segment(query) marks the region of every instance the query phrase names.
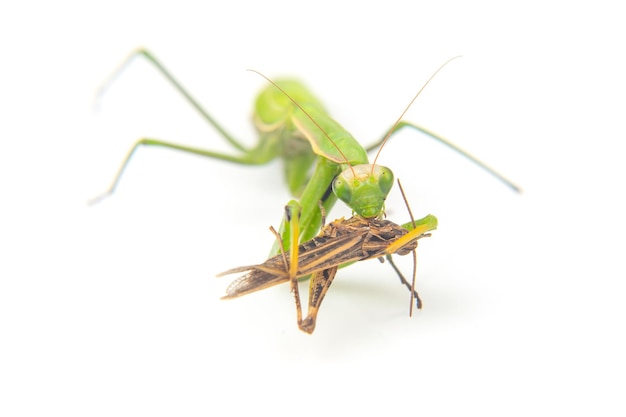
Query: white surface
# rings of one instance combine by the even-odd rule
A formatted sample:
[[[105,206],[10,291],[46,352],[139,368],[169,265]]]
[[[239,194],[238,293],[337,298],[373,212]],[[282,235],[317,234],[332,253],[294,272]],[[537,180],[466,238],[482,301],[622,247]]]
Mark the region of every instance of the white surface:
[[[407,415],[564,415],[623,415],[625,383],[623,217],[625,67],[622,41],[626,35],[619,10],[598,2],[585,7],[557,2],[527,2],[519,8],[496,2],[438,2],[436,7],[387,2],[373,6],[320,2],[299,6],[292,2],[208,2],[202,9],[180,1],[168,6],[125,1],[102,4],[60,2],[0,7],[0,117],[0,181],[2,192],[0,224],[0,415],[154,415],[238,415],[268,411],[280,416],[336,414]],[[365,144],[378,137],[396,118],[423,82],[446,58],[463,54],[438,75],[406,117],[441,133],[505,173],[525,189],[518,197],[449,151],[411,132],[396,136],[380,159],[402,179],[416,215],[437,214],[441,228],[420,247],[419,289],[426,307],[408,319],[408,296],[388,267],[374,261],[341,271],[321,309],[316,332],[312,337],[297,331],[293,301],[285,285],[226,303],[218,299],[231,279],[212,277],[223,269],[264,260],[273,238],[266,227],[278,224],[286,195],[278,164],[248,168],[158,149],[142,149],[135,157],[115,196],[91,209],[84,202],[107,186],[126,151],[140,136],[154,136],[224,150],[228,148],[146,62],[136,61],[104,96],[98,114],[90,109],[95,91],[126,54],[139,45],[151,48],[226,128],[254,143],[248,116],[262,79],[244,70],[251,67],[271,76],[298,75],[315,90],[340,122]],[[407,217],[396,191],[388,204],[390,218],[404,221]]]

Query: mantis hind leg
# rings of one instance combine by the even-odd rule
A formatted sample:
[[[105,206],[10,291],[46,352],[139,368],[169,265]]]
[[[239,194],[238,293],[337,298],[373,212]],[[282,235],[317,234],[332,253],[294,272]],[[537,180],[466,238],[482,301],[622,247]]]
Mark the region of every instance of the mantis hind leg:
[[[469,153],[441,136],[427,129],[415,124],[405,121],[401,121],[389,131],[379,140],[366,148],[367,152],[371,152],[379,148],[385,141],[389,137],[406,127],[416,130],[426,135],[440,143],[446,146],[472,162],[484,170],[511,189],[516,192],[521,192],[521,188],[492,168]]]
[[[271,153],[263,152],[248,151],[244,154],[240,156],[235,156],[198,148],[152,138],[142,138],[137,141],[128,152],[116,174],[109,188],[101,194],[89,200],[88,204],[95,204],[113,194],[119,184],[121,178],[133,155],[140,146],[159,146],[177,150],[198,155],[217,159],[231,162],[249,165],[258,165],[266,163],[273,159],[275,155]]]
[[[255,148],[249,149],[244,146],[224,129],[173,76],[153,54],[144,49],[138,49],[129,55],[105,82],[96,95],[98,101],[115,80],[136,57],[143,57],[155,67],[202,117],[219,132],[219,134],[241,153],[240,155],[231,155],[195,147],[182,145],[167,141],[151,138],[142,138],[135,143],[125,157],[111,185],[105,192],[89,201],[90,204],[95,204],[113,193],[118,185],[122,175],[136,150],[141,146],[159,146],[221,160],[248,165],[258,165],[266,163],[278,156],[278,138],[271,137],[263,138]]]
[[[188,103],[234,147],[239,150],[245,152],[247,148],[225,130],[200,104],[182,85],[172,74],[150,51],[140,48],[129,54],[103,84],[96,95],[96,100],[99,101],[103,95],[110,87],[117,78],[132,62],[136,57],[143,57],[157,69],[184,98]]]

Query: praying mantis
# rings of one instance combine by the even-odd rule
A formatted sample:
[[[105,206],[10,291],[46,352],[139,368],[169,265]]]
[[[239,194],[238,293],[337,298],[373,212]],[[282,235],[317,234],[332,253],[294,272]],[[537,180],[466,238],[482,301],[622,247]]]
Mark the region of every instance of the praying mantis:
[[[204,119],[234,148],[235,154],[229,154],[153,138],[142,138],[136,141],[124,159],[108,190],[90,202],[95,203],[114,193],[133,154],[141,146],[159,146],[216,159],[247,165],[262,165],[276,158],[282,158],[286,183],[294,199],[287,204],[288,212],[277,233],[278,237],[270,252],[270,257],[285,256],[288,247],[291,258],[290,267],[285,260],[285,268],[289,269],[288,278],[293,283],[298,275],[298,245],[314,238],[322,228],[324,215],[331,210],[338,199],[342,201],[361,219],[380,219],[384,214],[384,203],[394,183],[392,170],[375,163],[385,143],[398,131],[409,128],[426,135],[467,158],[515,191],[520,191],[516,185],[465,151],[435,133],[415,124],[402,120],[406,112],[421,92],[441,69],[455,57],[449,60],[436,70],[414,97],[391,128],[374,144],[365,148],[330,115],[318,99],[299,81],[292,79],[272,80],[257,72],[270,83],[260,92],[254,104],[253,122],[259,136],[257,146],[246,148],[211,116],[150,51],[140,48],[128,56],[102,87],[99,96],[135,57],[143,57],[157,69]],[[410,225],[403,225],[404,229],[421,230],[421,234],[413,236],[413,241],[436,227],[436,218],[428,216]],[[379,149],[372,164],[368,160],[368,152]]]
[[[321,222],[320,201],[326,213],[331,210],[338,198],[345,202],[354,212],[367,218],[378,216],[383,212],[385,199],[393,184],[393,175],[390,169],[375,164],[383,144],[394,134],[405,128],[411,128],[426,135],[466,157],[514,190],[519,191],[517,186],[497,172],[465,151],[438,135],[420,126],[401,120],[410,106],[424,88],[441,69],[455,57],[447,61],[433,74],[416,95],[397,121],[380,140],[364,149],[354,137],[329,116],[321,102],[299,81],[291,79],[275,80],[258,95],[254,106],[253,123],[260,137],[257,145],[249,149],[226,131],[174,77],[168,69],[147,49],[138,49],[130,54],[103,85],[98,96],[108,89],[113,81],[135,57],[143,57],[157,69],[187,101],[239,154],[227,154],[153,138],[142,138],[137,140],[125,157],[110,186],[105,192],[89,201],[94,204],[113,194],[132,156],[140,146],[159,146],[216,159],[247,165],[262,165],[276,158],[282,158],[286,182],[291,193],[297,200],[301,208],[300,219],[300,242],[308,241],[320,230]],[[290,246],[290,232],[288,224],[284,221],[280,231],[285,248]],[[373,164],[368,163],[367,153],[380,147]],[[279,249],[277,243],[269,255],[276,255]]]

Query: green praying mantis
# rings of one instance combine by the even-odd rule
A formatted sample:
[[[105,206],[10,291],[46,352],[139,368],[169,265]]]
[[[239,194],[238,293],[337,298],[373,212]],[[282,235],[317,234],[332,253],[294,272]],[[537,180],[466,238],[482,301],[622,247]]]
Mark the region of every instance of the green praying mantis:
[[[519,187],[465,151],[433,132],[402,119],[414,101],[433,78],[451,59],[439,67],[416,94],[397,120],[381,139],[365,148],[328,113],[320,101],[299,81],[292,79],[272,80],[255,71],[270,83],[257,96],[254,107],[253,122],[259,136],[257,145],[249,149],[225,130],[174,77],[152,53],[144,49],[138,49],[128,56],[102,87],[99,96],[135,57],[143,57],[157,69],[204,119],[233,147],[234,153],[228,154],[153,138],[140,138],[132,147],[123,161],[109,189],[90,202],[95,203],[114,193],[133,154],[141,146],[159,146],[221,160],[248,165],[262,165],[276,158],[282,158],[286,183],[294,199],[287,204],[289,214],[283,220],[277,233],[278,238],[270,252],[270,256],[285,255],[285,248],[289,248],[292,258],[290,264],[285,262],[292,283],[296,274],[298,245],[314,238],[323,226],[325,213],[329,212],[338,200],[343,201],[361,219],[378,219],[384,215],[384,203],[395,181],[392,170],[375,163],[384,145],[394,134],[405,128],[410,128],[435,140],[467,158],[515,191],[519,191]],[[422,235],[437,227],[436,217],[429,215],[422,219],[401,226],[409,231],[418,229]],[[368,151],[379,150],[371,164],[368,160]]]
[[[381,215],[384,210],[384,202],[393,184],[393,174],[391,169],[375,164],[384,144],[390,137],[404,128],[410,128],[422,133],[447,146],[472,161],[515,191],[520,191],[517,186],[497,172],[465,151],[438,135],[422,127],[401,119],[423,89],[441,69],[455,57],[445,63],[435,72],[414,97],[397,121],[380,140],[365,149],[358,141],[327,113],[320,101],[299,81],[291,79],[274,80],[257,97],[254,108],[253,121],[259,136],[258,144],[249,150],[225,130],[173,76],[149,50],[139,49],[130,54],[104,84],[99,96],[135,57],[144,57],[160,72],[189,103],[239,154],[232,155],[200,148],[187,146],[155,138],[141,138],[131,147],[108,190],[90,201],[93,205],[114,193],[132,156],[140,146],[160,146],[203,156],[246,165],[262,165],[276,158],[282,158],[286,181],[290,191],[300,205],[300,241],[307,241],[320,230],[322,216],[319,206],[319,202],[328,213],[339,198],[357,214],[369,218]],[[288,222],[283,222],[280,232],[284,246],[290,247],[290,233]],[[379,147],[379,151],[373,163],[369,164],[367,154]],[[274,245],[270,255],[278,254],[278,246]]]

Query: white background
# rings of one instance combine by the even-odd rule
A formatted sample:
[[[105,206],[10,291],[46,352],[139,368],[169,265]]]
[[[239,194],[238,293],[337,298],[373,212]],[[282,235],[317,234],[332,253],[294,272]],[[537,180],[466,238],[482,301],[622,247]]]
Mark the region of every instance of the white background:
[[[626,370],[624,332],[624,155],[626,94],[623,15],[616,2],[427,2],[235,2],[124,2],[34,2],[0,6],[0,415],[128,416],[145,415],[234,415],[266,413],[282,416],[335,414],[408,415],[566,415],[623,415]],[[312,337],[297,330],[293,302],[286,285],[227,302],[219,299],[231,278],[213,278],[219,271],[264,260],[273,241],[267,226],[278,225],[287,196],[279,162],[260,167],[244,167],[161,149],[140,149],[113,197],[91,208],[84,202],[106,189],[129,146],[144,135],[229,151],[228,147],[146,61],[136,60],[102,98],[98,112],[92,110],[97,88],[133,48],[149,47],[229,130],[250,145],[256,140],[249,121],[253,98],[264,81],[244,69],[253,68],[270,76],[295,75],[306,81],[340,122],[363,143],[370,143],[388,128],[421,85],[444,60],[461,54],[432,81],[406,117],[435,130],[490,164],[524,187],[518,196],[454,153],[411,131],[395,136],[378,161],[391,167],[404,184],[416,215],[437,214],[441,228],[420,244],[418,285],[425,308],[408,319],[408,295],[387,265],[373,261],[341,270],[323,305]],[[396,190],[388,202],[389,217],[401,223],[409,218]],[[329,218],[350,214],[338,207]]]

